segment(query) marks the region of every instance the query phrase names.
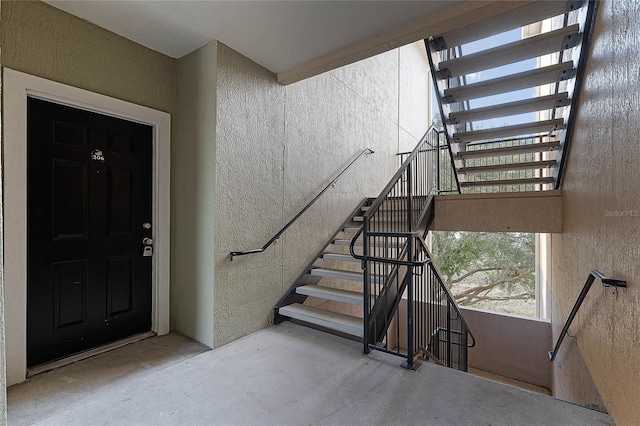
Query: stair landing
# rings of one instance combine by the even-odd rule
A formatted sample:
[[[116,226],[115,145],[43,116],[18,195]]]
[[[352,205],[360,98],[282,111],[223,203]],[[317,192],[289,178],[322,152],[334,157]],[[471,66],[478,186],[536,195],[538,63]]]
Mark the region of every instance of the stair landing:
[[[117,349],[35,377],[25,383],[8,388],[8,424],[128,424],[147,425],[210,424],[212,420],[224,425],[285,424],[320,424],[495,425],[614,425],[611,417],[582,407],[454,370],[426,363],[416,372],[397,367],[402,359],[375,351],[368,355],[363,355],[361,344],[290,323],[284,323],[276,327],[267,328],[213,350],[202,352],[203,346],[179,335],[155,337]],[[162,368],[154,368],[158,359],[162,359]],[[186,349],[189,344],[196,345],[195,350]],[[180,345],[171,336],[183,340]]]
[[[439,231],[505,232],[562,233],[562,192],[559,190],[543,191],[500,193],[447,195],[435,197],[435,209],[439,213],[435,215],[431,229]]]

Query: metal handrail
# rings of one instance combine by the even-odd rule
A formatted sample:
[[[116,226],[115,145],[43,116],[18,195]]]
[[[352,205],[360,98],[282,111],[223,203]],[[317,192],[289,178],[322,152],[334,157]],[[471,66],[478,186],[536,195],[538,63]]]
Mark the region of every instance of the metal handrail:
[[[373,261],[389,263],[395,265],[421,267],[432,260],[429,256],[421,260],[415,261],[404,261],[395,259],[361,255],[356,254],[354,246],[356,241],[363,232],[363,228],[361,227],[352,239],[349,247],[351,256],[362,261]],[[423,238],[418,231],[414,232],[370,232],[367,234],[371,237],[380,236],[387,237],[416,238],[426,253],[428,253],[427,245]]]
[[[445,293],[449,302],[451,302],[454,309],[472,340],[472,343],[466,347],[474,347],[476,343],[476,339],[465,320],[456,303],[452,303],[455,299],[449,288],[444,283],[441,273],[437,267],[433,262],[427,245],[423,238],[418,231],[409,233],[395,232],[381,232],[369,233],[369,236],[413,237],[416,237],[427,255],[425,259],[421,261],[401,261],[393,259],[389,259],[360,255],[356,254],[354,249],[355,243],[359,236],[363,232],[363,228],[360,228],[353,238],[350,244],[350,252],[351,256],[359,260],[366,261],[376,261],[406,266],[422,266],[429,264],[431,270],[435,273],[440,285]]]
[[[594,269],[590,273],[563,328],[553,351],[549,351],[548,355],[551,362],[554,361],[565,336],[568,332],[569,327],[571,324],[593,283],[596,278],[600,279],[602,283],[605,287],[626,287],[626,281],[612,278],[606,276],[600,272]]]
[[[342,175],[356,162],[364,155],[367,155],[375,153],[371,148],[366,148],[339,173],[335,178],[294,217],[285,225],[261,248],[259,248],[241,251],[233,251],[229,253],[230,261],[233,261],[233,257],[263,252],[283,234],[287,229],[319,199],[329,188],[333,186]]]
[[[404,367],[414,368],[413,358],[415,354],[414,336],[418,342],[424,338],[423,327],[427,327],[426,314],[420,311],[414,316],[414,291],[424,295],[429,287],[436,289],[439,296],[436,310],[441,313],[447,312],[447,324],[450,329],[451,321],[456,321],[465,335],[472,338],[464,343],[464,348],[475,346],[476,341],[433,261],[424,237],[430,223],[428,213],[433,211],[434,192],[438,192],[440,147],[440,133],[435,127],[431,126],[414,149],[404,160],[400,168],[363,215],[363,226],[353,236],[349,248],[351,256],[362,261],[364,273],[364,349],[367,354],[371,348],[407,358]],[[388,338],[389,319],[398,309],[406,289],[407,341],[406,352],[387,348],[383,342]],[[376,274],[376,270],[383,272],[384,282],[380,289],[371,288],[371,275]],[[363,254],[355,254],[355,242],[363,237]],[[396,253],[389,252],[387,243],[390,238],[395,244]],[[394,223],[383,220],[387,215],[401,220]],[[369,301],[373,293],[375,304],[371,307]],[[429,156],[430,152],[435,152],[435,157]],[[452,366],[449,359],[446,366]],[[431,140],[435,134],[437,141]],[[434,165],[436,169],[434,177],[433,170]],[[463,369],[467,366],[465,361]]]
[[[464,325],[467,332],[472,340],[472,344],[466,346],[470,347],[474,347],[476,343],[476,340],[467,323],[459,309],[458,305],[455,303],[455,299],[449,288],[444,284],[444,280],[442,278],[442,274],[434,263],[430,261],[429,265],[434,272],[441,286],[445,292],[447,296],[448,301],[452,304],[456,313]]]
[[[386,198],[386,196],[392,189],[396,183],[403,175],[407,167],[413,160],[419,152],[425,152],[428,150],[421,151],[418,147],[427,140],[428,134],[433,131],[439,132],[432,124],[410,155],[406,158],[401,166],[378,196],[372,203],[368,210],[365,212],[364,217],[369,218],[373,215],[382,204]]]

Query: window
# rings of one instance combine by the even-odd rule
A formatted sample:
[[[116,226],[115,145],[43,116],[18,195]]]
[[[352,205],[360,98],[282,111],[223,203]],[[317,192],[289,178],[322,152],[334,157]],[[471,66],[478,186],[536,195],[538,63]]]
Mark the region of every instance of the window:
[[[500,233],[443,231],[432,231],[431,236],[431,243],[434,260],[440,270],[447,285],[460,305],[499,312],[535,317],[540,315],[536,305],[536,238],[534,233]]]

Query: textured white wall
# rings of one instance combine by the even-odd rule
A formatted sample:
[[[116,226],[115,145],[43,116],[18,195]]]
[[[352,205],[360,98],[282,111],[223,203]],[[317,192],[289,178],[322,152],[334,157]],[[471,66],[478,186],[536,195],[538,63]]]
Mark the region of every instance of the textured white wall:
[[[285,90],[275,83],[271,73],[219,43],[218,52],[218,107],[216,137],[216,204],[215,208],[216,238],[214,258],[215,266],[215,292],[214,319],[216,326],[215,347],[265,326],[269,304],[281,293],[282,259],[282,245],[276,245],[265,253],[238,258],[230,263],[228,256],[230,251],[261,247],[281,225],[283,220],[282,205],[284,138],[284,112]]]
[[[2,66],[30,74],[163,111],[173,113],[176,97],[175,77],[176,67],[175,60],[81,19],[39,1],[11,1],[3,0],[0,40],[2,48]]]
[[[591,54],[588,61],[584,86],[563,189],[563,234],[553,235],[552,290],[558,305],[560,315],[552,314],[555,340],[577,297],[591,268],[596,268],[609,275],[628,281],[628,288],[619,290],[605,288],[596,281],[569,330],[575,339],[566,339],[564,343],[577,344],[588,371],[567,367],[573,361],[566,354],[571,345],[562,349],[553,370],[554,395],[582,405],[597,400],[597,395],[583,391],[582,383],[588,383],[590,374],[609,412],[618,425],[636,425],[640,416],[640,368],[640,249],[638,243],[640,239],[640,193],[637,186],[640,181],[640,145],[638,141],[640,128],[640,0],[607,0],[601,2]]]
[[[172,164],[173,177],[172,219],[172,310],[173,328],[213,348],[214,324],[213,320],[214,282],[213,254],[214,250],[215,160],[217,43],[213,42],[178,60],[177,73],[177,112],[175,118]]]
[[[274,75],[226,46],[218,44],[218,105],[216,147],[215,346],[223,344],[267,325],[275,303],[329,237],[364,197],[377,195],[395,171],[397,150],[415,146],[430,121],[428,98],[428,63],[420,45],[409,45],[286,87],[278,85]],[[264,253],[240,257],[229,263],[229,251],[260,247],[326,185],[347,164],[367,146],[377,152],[361,160],[283,235],[279,242]]]

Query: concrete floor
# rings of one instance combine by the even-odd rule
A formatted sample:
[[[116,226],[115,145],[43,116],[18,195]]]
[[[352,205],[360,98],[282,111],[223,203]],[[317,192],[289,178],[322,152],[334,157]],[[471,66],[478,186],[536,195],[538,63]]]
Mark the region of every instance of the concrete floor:
[[[497,375],[493,373],[482,370],[472,368],[468,368],[468,372],[476,376],[482,377],[528,390],[547,395],[551,395],[551,391],[549,389],[503,376]]]
[[[286,322],[258,332],[212,351],[178,334],[151,338],[35,377],[8,390],[9,425],[313,425],[518,425],[614,425],[609,416],[539,394],[431,364],[423,364],[419,372],[409,371],[399,367],[400,359],[380,353],[363,356],[360,344]]]

